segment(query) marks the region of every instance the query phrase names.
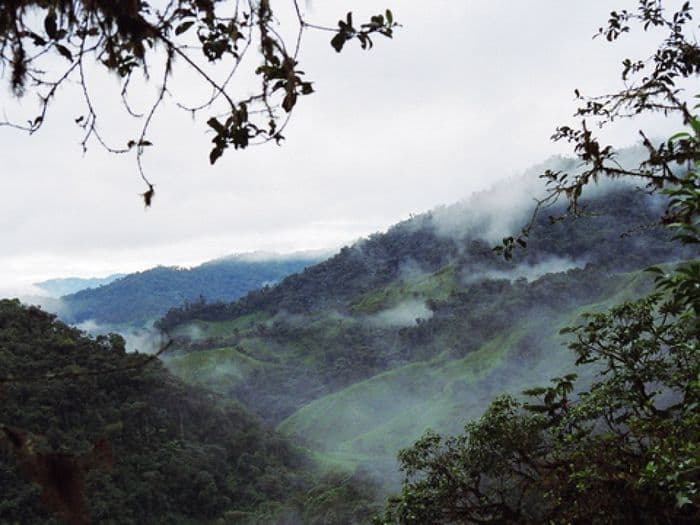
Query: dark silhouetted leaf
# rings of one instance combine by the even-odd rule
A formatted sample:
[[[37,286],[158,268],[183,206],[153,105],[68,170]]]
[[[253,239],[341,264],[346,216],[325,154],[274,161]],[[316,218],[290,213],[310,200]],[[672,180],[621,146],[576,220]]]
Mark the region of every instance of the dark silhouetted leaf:
[[[341,52],[347,39],[347,33],[341,31],[332,38],[331,43],[332,47],[338,52]]]
[[[155,194],[154,187],[152,184],[149,184],[149,189],[145,192],[140,195],[144,198],[144,203],[146,207],[150,207]]]
[[[175,29],[175,35],[179,35],[187,31],[194,23],[194,21],[186,21],[182,23]]]
[[[56,43],[55,47],[58,52],[64,57],[68,60],[72,62],[73,58],[72,54],[69,49],[62,45]]]
[[[44,20],[44,27],[49,39],[53,40],[56,39],[57,33],[57,19],[55,11],[51,10],[47,15]]]
[[[222,156],[223,152],[223,148],[218,146],[214,148],[211,150],[209,158],[211,166],[212,165],[216,162],[216,160]]]
[[[226,135],[227,131],[225,127],[215,118],[211,117],[206,123],[216,131],[218,135]]]

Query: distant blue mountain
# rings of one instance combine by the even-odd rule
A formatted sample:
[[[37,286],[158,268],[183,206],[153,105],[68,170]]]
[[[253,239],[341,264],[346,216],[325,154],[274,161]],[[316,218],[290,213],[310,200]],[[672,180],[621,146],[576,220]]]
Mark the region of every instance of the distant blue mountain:
[[[204,299],[209,302],[236,300],[252,290],[274,284],[289,275],[303,270],[321,260],[321,256],[304,252],[285,256],[264,254],[238,255],[214,260],[192,268],[166,267],[160,266],[141,272],[126,275],[96,288],[89,288],[62,296],[61,318],[66,322],[77,323],[92,320],[100,324],[143,324],[164,314],[171,308],[185,303]]]
[[[37,287],[55,297],[59,297],[65,295],[72,294],[85,289],[92,288],[96,288],[110,283],[126,275],[127,274],[114,274],[101,278],[86,278],[72,277],[51,279],[33,284]]]

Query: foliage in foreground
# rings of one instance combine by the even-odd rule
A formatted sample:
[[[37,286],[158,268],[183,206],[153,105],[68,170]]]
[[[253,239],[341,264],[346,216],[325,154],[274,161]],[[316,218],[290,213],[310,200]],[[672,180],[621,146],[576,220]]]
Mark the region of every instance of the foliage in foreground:
[[[166,96],[174,97],[170,82],[174,70],[183,68],[193,74],[200,84],[212,93],[195,105],[177,102],[178,107],[192,114],[205,110],[212,112],[207,124],[215,134],[209,160],[212,165],[231,147],[236,150],[271,142],[279,144],[285,138],[283,132],[299,99],[314,92],[313,81],[306,77],[299,64],[303,33],[308,29],[327,31],[332,34],[330,44],[338,53],[351,41],[357,41],[362,49],[371,49],[376,36],[391,38],[397,25],[390,10],[373,16],[365,23],[357,23],[350,12],[332,28],[309,23],[298,0],[273,4],[268,0],[249,2],[238,0],[179,0],[167,2],[92,0],[13,0],[0,3],[0,81],[7,81],[16,96],[37,94],[38,106],[27,122],[0,120],[0,126],[9,126],[32,134],[38,131],[48,117],[49,107],[64,85],[75,82],[80,86],[80,103],[75,122],[84,132],[81,144],[84,151],[93,140],[111,153],[136,152],[137,169],[148,188],[142,195],[146,206],[150,206],[155,193],[154,186],[145,175],[142,160],[145,148],[153,146],[149,128]],[[85,71],[97,66],[117,75],[121,88],[119,103],[124,114],[137,122],[138,128],[125,145],[114,144],[104,133],[98,108],[105,95],[97,90]],[[141,113],[134,109],[132,95],[140,92],[133,85],[140,81],[148,83],[154,78],[161,82],[149,109]],[[234,94],[234,77],[240,81],[252,81],[253,93],[243,98]],[[290,22],[280,23],[285,5],[296,14]],[[280,35],[295,32],[295,41]]]
[[[496,399],[481,419],[466,425],[464,434],[447,439],[430,432],[412,447],[399,453],[405,479],[401,496],[391,499],[380,523],[567,523],[576,522],[695,523],[700,517],[700,413],[697,406],[700,399],[700,349],[698,345],[697,301],[682,313],[670,314],[674,302],[656,294],[636,302],[626,303],[607,312],[589,316],[585,323],[570,330],[578,338],[571,345],[579,364],[592,363],[600,369],[591,387],[576,398],[572,398],[574,375],[554,379],[551,386],[525,392],[539,401],[525,404],[507,396]]]
[[[576,374],[552,379],[552,386],[527,390],[523,393],[537,401],[521,402],[510,396],[498,397],[479,420],[466,424],[464,434],[447,438],[431,432],[399,455],[404,478],[401,496],[391,498],[379,523],[696,523],[700,520],[700,320],[700,263],[696,260],[682,264],[669,274],[658,268],[648,270],[657,275],[655,292],[640,300],[622,303],[606,312],[585,315],[583,324],[563,330],[574,338],[568,347],[575,353],[578,365],[594,366],[596,377],[583,391],[573,396]],[[700,240],[698,225],[700,165],[699,161],[678,186],[664,191],[670,198],[668,212],[684,219],[671,225],[679,242],[697,245]]]

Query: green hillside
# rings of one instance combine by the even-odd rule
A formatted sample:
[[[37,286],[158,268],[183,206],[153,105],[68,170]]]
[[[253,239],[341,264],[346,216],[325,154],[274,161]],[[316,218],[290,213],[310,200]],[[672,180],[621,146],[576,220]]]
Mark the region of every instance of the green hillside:
[[[342,524],[367,519],[373,509],[371,487],[341,471],[319,467],[312,457],[255,418],[240,404],[187,385],[170,375],[160,362],[142,354],[126,353],[120,336],[89,338],[35,307],[22,307],[18,301],[0,300],[0,522],[9,524],[60,523],[169,524],[218,523],[265,524],[286,523],[291,515],[309,522]]]
[[[514,393],[572,370],[573,359],[564,349],[560,329],[575,322],[582,312],[639,296],[650,288],[650,280],[639,270],[652,263],[682,258],[684,252],[672,249],[666,234],[659,228],[635,229],[635,224],[652,222],[655,203],[634,190],[619,190],[589,202],[592,212],[566,224],[539,223],[527,249],[510,262],[497,258],[486,241],[467,232],[461,236],[441,234],[433,214],[422,215],[344,249],[333,258],[288,277],[275,287],[254,292],[231,304],[198,304],[172,310],[158,323],[174,337],[175,349],[166,359],[167,366],[180,378],[240,401],[280,431],[317,452],[325,461],[369,471],[376,479],[391,485],[396,477],[395,452],[412,442],[428,428],[447,433],[459,431],[466,420],[477,416],[499,392]],[[470,221],[469,209],[457,208],[466,222]]]
[[[345,311],[363,295],[403,281],[430,274],[455,264],[462,282],[493,276],[513,276],[518,269],[529,268],[534,273],[539,268],[556,272],[556,265],[547,265],[552,261],[567,261],[569,267],[590,264],[610,267],[615,271],[632,271],[658,261],[683,257],[684,250],[669,242],[669,233],[657,225],[659,202],[650,196],[633,188],[621,188],[588,200],[581,198],[581,216],[551,223],[547,215],[540,213],[531,233],[527,250],[515,252],[514,261],[505,261],[491,250],[500,239],[491,238],[489,222],[498,222],[500,212],[485,218],[477,203],[467,201],[419,215],[342,249],[331,258],[282,279],[278,285],[251,291],[236,302],[197,303],[171,309],[158,323],[161,328],[170,330],[191,320],[222,321],[262,312],[271,315],[281,312],[292,314],[306,314],[338,309]],[[565,210],[551,207],[546,213],[556,216]]]
[[[488,403],[501,392],[517,395],[535,382],[574,371],[574,358],[563,346],[565,338],[559,334],[559,330],[576,322],[582,312],[598,310],[639,295],[650,283],[644,276],[637,273],[625,275],[611,288],[604,301],[575,307],[542,320],[528,318],[484,343],[480,348],[457,360],[441,354],[430,360],[398,367],[307,404],[281,423],[278,428],[284,434],[296,436],[324,453],[361,464],[393,465],[396,451],[411,444],[429,428],[448,433],[458,432],[466,420],[479,417]],[[531,354],[534,340],[537,347],[537,354]]]

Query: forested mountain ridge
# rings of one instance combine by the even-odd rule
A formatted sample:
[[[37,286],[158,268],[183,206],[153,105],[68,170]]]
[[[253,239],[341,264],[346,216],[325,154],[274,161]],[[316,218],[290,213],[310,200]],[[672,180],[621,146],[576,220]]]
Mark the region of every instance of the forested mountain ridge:
[[[317,262],[318,256],[307,254],[291,254],[287,256],[252,258],[244,256],[234,256],[213,260],[192,268],[165,267],[161,266],[140,272],[129,274],[100,287],[86,289],[62,297],[61,318],[70,323],[79,323],[89,320],[102,324],[142,324],[163,315],[170,307],[189,301],[197,301],[200,297],[212,301],[220,300],[229,301],[237,299],[249,291],[278,281],[288,275],[301,270],[306,266]]]
[[[477,416],[489,400],[505,390],[515,394],[534,383],[571,370],[574,359],[563,349],[558,330],[576,321],[581,312],[646,293],[652,281],[639,271],[651,264],[681,259],[687,254],[669,241],[669,234],[657,225],[658,203],[654,198],[632,187],[620,187],[587,200],[586,211],[578,218],[551,222],[546,214],[540,216],[531,234],[527,250],[517,252],[513,261],[506,261],[492,252],[494,242],[479,236],[488,228],[474,222],[463,204],[420,215],[341,250],[336,256],[285,279],[275,287],[254,291],[235,303],[191,304],[170,311],[159,323],[176,342],[165,363],[180,377],[240,401],[280,429],[338,460],[376,469],[378,479],[390,480],[396,451],[418,437],[428,426],[443,431],[458,431],[466,418]]]
[[[486,220],[470,209],[470,202],[461,203],[413,217],[392,227],[385,233],[373,235],[341,250],[331,258],[285,278],[276,286],[252,291],[236,302],[192,305],[173,309],[158,323],[161,328],[168,329],[186,321],[188,317],[206,320],[222,320],[261,311],[273,314],[277,312],[303,313],[341,306],[349,299],[413,273],[432,273],[449,264],[456,264],[464,278],[486,272],[509,272],[524,265],[534,267],[554,258],[568,259],[572,266],[590,264],[614,266],[616,270],[633,270],[654,262],[682,256],[681,249],[667,242],[671,236],[658,225],[658,205],[653,198],[636,188],[628,187],[611,191],[598,198],[581,202],[589,205],[582,216],[550,224],[549,216],[564,212],[560,207],[539,214],[530,239],[528,249],[517,253],[514,261],[505,261],[492,251],[496,240],[483,238],[488,225],[475,223]],[[442,228],[447,221],[450,228]]]
[[[310,523],[343,523],[368,518],[368,496],[354,480],[321,473],[307,456],[286,439],[268,429],[239,404],[182,383],[167,372],[158,361],[141,354],[125,353],[123,340],[118,336],[90,338],[35,307],[23,307],[17,300],[0,300],[0,523],[136,524],[149,523],[276,523],[278,519],[295,519]]]

